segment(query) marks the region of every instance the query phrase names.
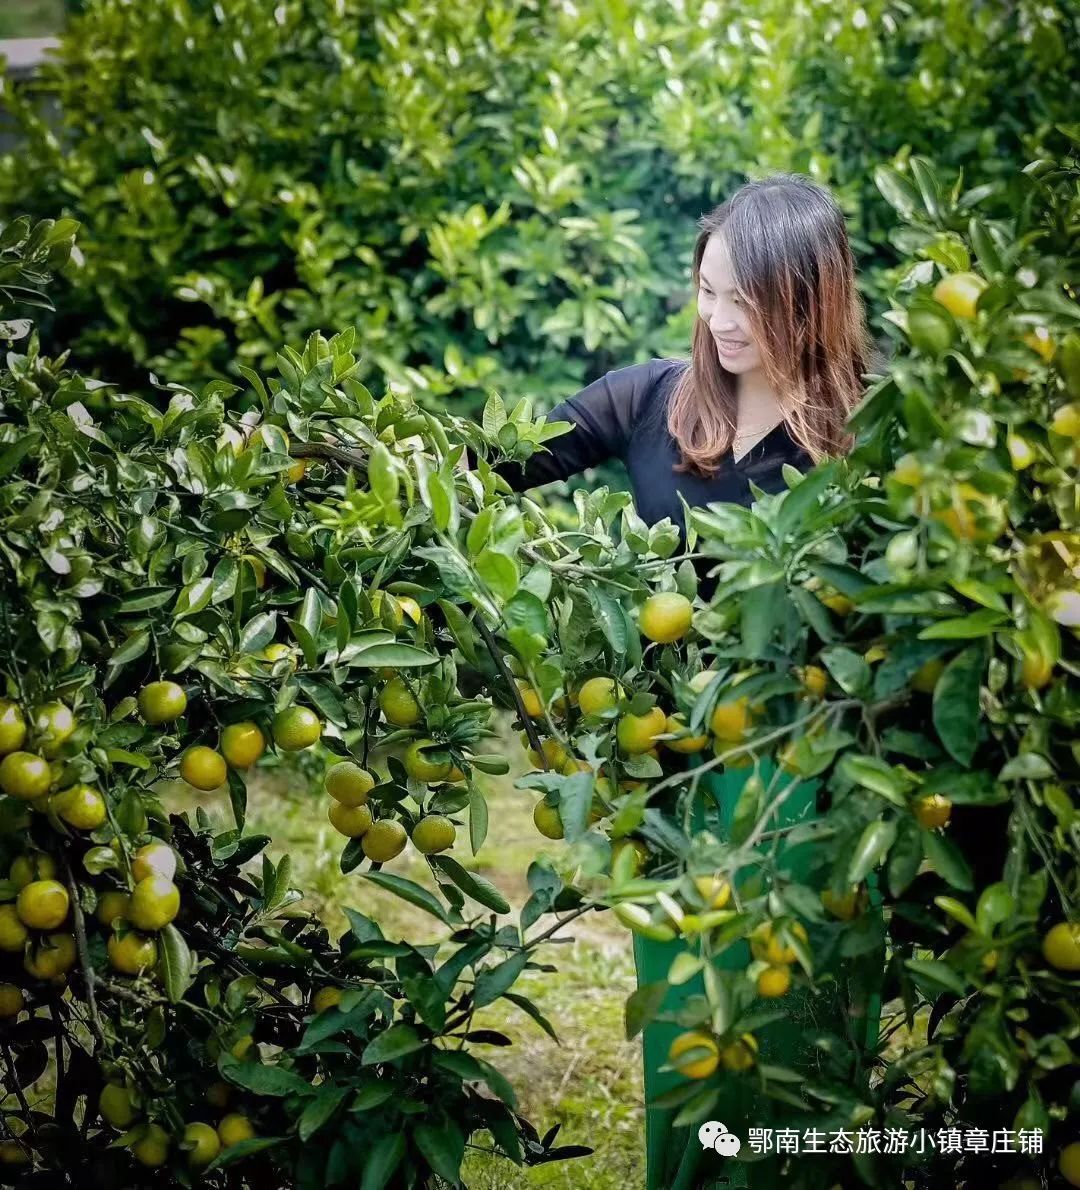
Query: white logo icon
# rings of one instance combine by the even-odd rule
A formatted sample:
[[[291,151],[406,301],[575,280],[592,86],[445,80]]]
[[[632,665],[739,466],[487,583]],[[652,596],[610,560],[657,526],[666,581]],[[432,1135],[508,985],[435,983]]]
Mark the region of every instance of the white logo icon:
[[[711,1149],[723,1156],[735,1156],[740,1152],[741,1142],[737,1136],[727,1131],[726,1126],[718,1121],[707,1121],[700,1126],[698,1133],[698,1138],[704,1149]]]

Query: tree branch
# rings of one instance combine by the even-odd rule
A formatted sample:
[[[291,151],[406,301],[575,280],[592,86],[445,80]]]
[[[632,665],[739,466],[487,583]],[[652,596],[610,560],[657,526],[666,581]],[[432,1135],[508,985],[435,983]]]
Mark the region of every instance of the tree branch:
[[[366,478],[368,463],[366,455],[327,443],[321,442],[298,443],[291,446],[290,453],[293,458],[314,458],[331,459],[358,472]]]
[[[549,766],[539,735],[525,707],[520,691],[509,670],[493,634],[479,613],[475,618],[475,622],[490,654],[503,680],[510,690],[531,745],[540,757],[544,769],[548,770]]]
[[[79,899],[77,887],[68,860],[64,857],[63,862],[66,881],[70,895],[73,924],[80,967],[86,992],[92,1030],[99,1046],[104,1045],[105,1037],[97,1006],[95,992],[95,975],[90,961],[84,917]]]

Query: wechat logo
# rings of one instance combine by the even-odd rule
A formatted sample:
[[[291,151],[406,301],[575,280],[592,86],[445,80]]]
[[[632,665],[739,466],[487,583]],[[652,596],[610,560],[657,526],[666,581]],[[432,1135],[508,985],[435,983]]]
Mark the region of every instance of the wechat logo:
[[[700,1126],[698,1133],[698,1138],[704,1149],[710,1149],[722,1156],[733,1157],[740,1153],[741,1143],[738,1137],[729,1131],[723,1123],[716,1121],[707,1121]]]

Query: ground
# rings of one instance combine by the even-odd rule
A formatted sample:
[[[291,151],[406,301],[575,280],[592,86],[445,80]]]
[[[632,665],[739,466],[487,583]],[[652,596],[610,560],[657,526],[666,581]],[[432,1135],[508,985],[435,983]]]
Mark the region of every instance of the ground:
[[[58,33],[64,22],[64,0],[3,0],[0,10],[0,38],[36,37],[49,36]]]
[[[561,1044],[557,1045],[522,1012],[505,1000],[477,1012],[475,1028],[495,1028],[511,1037],[514,1046],[485,1053],[514,1084],[522,1114],[542,1133],[559,1122],[559,1142],[591,1145],[594,1155],[523,1172],[504,1159],[473,1152],[467,1156],[464,1177],[471,1190],[516,1190],[523,1187],[601,1190],[640,1190],[644,1185],[644,1110],[640,1043],[623,1038],[623,1007],[635,984],[631,934],[609,914],[590,914],[566,927],[567,941],[544,948],[544,962],[558,967],[557,973],[525,972],[513,989],[529,996],[556,1028]],[[269,771],[251,786],[248,829],[274,837],[269,853],[276,860],[287,851],[292,858],[295,884],[306,891],[306,903],[322,917],[335,937],[347,928],[341,906],[351,906],[377,919],[387,937],[426,941],[439,937],[440,925],[429,915],[351,875],[342,876],[338,863],[343,840],[326,820],[327,797],[319,791],[308,792],[297,774]],[[546,848],[561,847],[537,834],[531,819],[534,795],[513,788],[514,775],[524,770],[524,759],[515,737],[507,733],[505,749],[517,766],[509,777],[481,777],[491,807],[489,839],[474,859],[464,830],[450,854],[497,885],[517,912],[528,896],[525,874],[530,861]],[[166,800],[170,810],[194,809],[196,798],[221,826],[232,824],[228,801],[222,794],[199,794],[178,783]],[[411,847],[384,869],[434,887],[425,862]]]

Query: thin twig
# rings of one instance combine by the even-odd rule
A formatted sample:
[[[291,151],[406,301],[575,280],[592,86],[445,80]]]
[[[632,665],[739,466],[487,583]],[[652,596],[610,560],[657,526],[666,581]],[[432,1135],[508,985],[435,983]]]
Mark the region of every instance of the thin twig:
[[[545,941],[568,923],[597,907],[593,905],[583,905],[572,911],[550,928],[534,938],[523,944],[523,948],[537,945]]]
[[[3,1057],[7,1068],[10,1073],[16,1097],[20,1105],[26,1125],[31,1135],[36,1136],[36,1130],[34,1126],[30,1108],[18,1078],[11,1052],[6,1039],[0,1037],[0,1053]]]
[[[547,758],[543,751],[542,743],[534,725],[526,710],[520,691],[509,670],[493,634],[484,621],[482,615],[477,614],[475,622],[490,654],[503,680],[509,688],[516,705],[532,748],[540,755],[543,767],[546,771],[549,767]]]
[[[328,443],[316,442],[301,443],[297,442],[290,447],[290,455],[295,458],[316,458],[331,459],[366,476],[368,467],[367,456],[358,452],[345,449]]]
[[[63,862],[66,881],[70,895],[73,923],[80,968],[82,974],[90,1016],[91,1028],[100,1047],[105,1044],[105,1034],[98,1011],[95,994],[95,975],[90,960],[84,917],[79,899],[78,889],[68,860],[64,857]]]

